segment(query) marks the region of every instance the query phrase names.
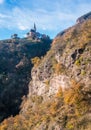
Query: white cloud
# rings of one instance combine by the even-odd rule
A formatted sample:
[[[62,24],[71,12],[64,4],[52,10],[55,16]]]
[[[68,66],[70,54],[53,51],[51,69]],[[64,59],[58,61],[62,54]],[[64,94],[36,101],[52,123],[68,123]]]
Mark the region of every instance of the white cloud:
[[[0,4],[3,4],[4,2],[4,0],[0,0]]]
[[[75,20],[73,19],[76,19],[76,15],[75,15],[72,13],[68,13],[68,15],[65,11],[65,13],[59,10],[60,9],[54,10],[50,12],[44,9],[40,9],[30,10],[26,8],[20,9],[22,8],[16,7],[12,9],[12,11],[7,11],[7,15],[6,13],[4,14],[0,14],[0,19],[1,17],[2,21],[0,21],[0,27],[13,28],[13,29],[15,28],[21,30],[25,30],[29,29],[33,27],[33,23],[35,22],[37,24],[38,28],[38,29],[45,30],[51,30],[49,31],[55,30],[59,28],[63,27],[63,23],[64,25]],[[3,20],[3,24],[2,22]]]
[[[17,23],[18,27],[20,30],[25,30],[29,28],[27,26],[20,23]]]
[[[9,18],[9,16],[5,14],[0,13],[0,17],[1,19],[5,18]]]
[[[61,23],[65,21],[66,22],[70,20],[70,21],[74,20],[75,17],[74,14],[70,14],[62,13],[59,11],[55,11],[49,12],[45,10],[41,9],[35,9],[34,11],[26,9],[27,8],[23,8],[23,10],[20,10],[22,9],[16,7],[16,8],[13,9],[12,13],[13,21],[14,21],[13,25],[16,25],[16,27],[22,30],[30,29],[33,25],[34,21],[37,24],[39,29],[48,30],[46,29],[50,30],[54,30],[58,27],[59,23],[61,27]]]
[[[47,8],[49,9],[43,8],[42,2],[41,7],[41,9],[37,4],[39,3],[35,3],[36,8],[31,9],[33,8],[21,7],[12,7],[14,8],[9,11],[7,8],[6,11],[2,14],[1,12],[0,15],[0,28],[7,28],[11,29],[28,30],[33,27],[33,23],[35,22],[37,24],[38,30],[41,30],[46,31],[44,30],[50,31],[54,31],[55,33],[55,30],[61,31],[61,29],[63,29],[73,24],[79,16],[84,14],[85,13],[89,11],[91,4],[87,3],[87,4],[80,3],[77,5],[75,5],[75,9],[73,11],[73,5],[71,5],[71,3],[64,6],[62,6],[62,4],[64,5],[61,0],[59,0],[53,3],[52,3],[47,0],[44,5],[48,7]],[[72,1],[73,0],[68,0],[68,2]],[[2,0],[0,0],[0,1],[4,1]],[[59,1],[60,1],[62,2],[60,3]],[[72,9],[69,8],[72,7]],[[50,12],[49,10],[50,8]],[[47,2],[47,5],[46,4]],[[50,5],[51,4],[53,5]]]
[[[7,16],[0,13],[0,18],[5,18]]]

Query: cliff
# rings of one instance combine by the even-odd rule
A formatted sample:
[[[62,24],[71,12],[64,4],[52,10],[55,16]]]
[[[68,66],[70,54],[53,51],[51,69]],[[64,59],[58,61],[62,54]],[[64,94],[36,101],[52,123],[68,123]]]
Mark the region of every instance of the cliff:
[[[9,129],[14,130],[48,130],[90,130],[91,128],[91,19],[89,18],[84,21],[73,26],[64,31],[64,33],[60,34],[57,35],[57,36],[53,41],[51,48],[43,58],[36,60],[36,58],[31,61],[35,64],[31,72],[31,76],[32,78],[29,84],[29,92],[28,96],[24,98],[22,103],[21,106],[21,110],[19,114],[15,117],[11,117],[3,122],[2,122],[0,126],[1,130]]]

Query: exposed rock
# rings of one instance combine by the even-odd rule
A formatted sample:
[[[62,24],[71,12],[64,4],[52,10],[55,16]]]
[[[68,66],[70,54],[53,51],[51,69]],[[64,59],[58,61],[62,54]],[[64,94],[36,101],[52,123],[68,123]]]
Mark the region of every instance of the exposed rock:
[[[81,23],[88,19],[91,19],[91,12],[88,13],[78,18],[76,22],[79,23]]]

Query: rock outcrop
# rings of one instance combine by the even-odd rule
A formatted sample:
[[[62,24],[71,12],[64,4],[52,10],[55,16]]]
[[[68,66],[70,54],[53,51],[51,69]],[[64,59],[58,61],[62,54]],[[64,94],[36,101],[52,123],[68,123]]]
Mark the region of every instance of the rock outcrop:
[[[81,23],[88,19],[91,19],[91,12],[88,13],[78,18],[76,22],[79,23]]]
[[[39,66],[32,69],[32,81],[30,82],[29,93],[31,96],[32,94],[39,95],[45,95],[45,94],[50,96],[55,94],[60,86],[64,89],[71,87],[71,80],[73,79],[78,83],[83,83],[85,87],[89,87],[90,83],[91,73],[90,71],[91,67],[90,63],[91,53],[90,33],[91,33],[89,29],[90,29],[90,20],[87,21],[81,25],[77,25],[67,30],[65,34],[62,36],[61,37],[59,36],[54,39],[51,49],[44,58],[39,65]],[[46,83],[48,80],[49,86],[50,86],[48,91],[46,91],[46,87],[47,87]]]

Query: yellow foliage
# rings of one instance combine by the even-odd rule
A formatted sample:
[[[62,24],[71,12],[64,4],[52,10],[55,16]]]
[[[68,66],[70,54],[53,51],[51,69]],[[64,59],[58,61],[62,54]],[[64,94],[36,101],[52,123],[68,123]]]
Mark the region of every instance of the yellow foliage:
[[[90,105],[84,100],[84,96],[82,88],[84,87],[83,84],[79,84],[74,81],[72,83],[73,86],[69,89],[64,92],[64,102],[69,105],[74,105],[75,109],[75,114],[79,116],[80,115],[87,111],[89,108],[88,106]]]
[[[59,63],[55,63],[54,65],[53,63],[53,68],[54,72],[58,75],[64,72],[65,68],[65,66],[63,64]]]
[[[60,98],[62,98],[63,94],[62,87],[60,87],[58,91],[55,96],[55,97]]]
[[[35,57],[31,59],[32,65],[33,63],[36,68],[39,64],[41,59],[39,57]]]
[[[44,83],[47,85],[45,86],[49,86],[50,82],[50,80],[46,80]]]

